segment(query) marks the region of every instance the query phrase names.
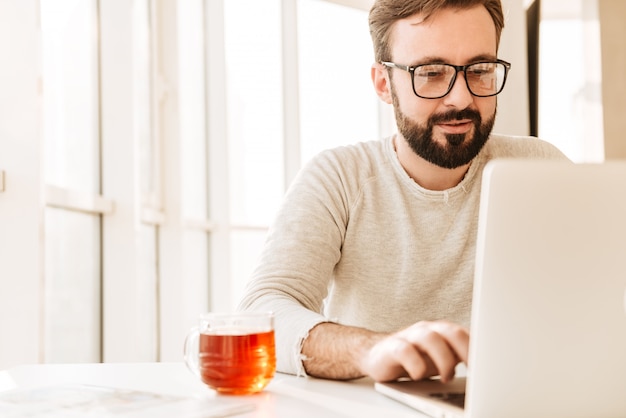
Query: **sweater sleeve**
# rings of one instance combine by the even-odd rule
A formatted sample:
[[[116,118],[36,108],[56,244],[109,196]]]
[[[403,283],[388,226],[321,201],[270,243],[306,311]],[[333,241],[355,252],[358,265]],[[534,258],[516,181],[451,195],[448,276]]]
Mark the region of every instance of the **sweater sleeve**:
[[[274,312],[278,372],[305,375],[301,354],[302,344],[311,329],[319,323],[330,321],[323,314],[323,307],[335,266],[340,258],[349,212],[349,192],[346,187],[350,177],[342,169],[341,159],[332,153],[326,152],[312,160],[298,175],[288,191],[269,231],[259,260],[239,306],[239,310],[268,310]]]

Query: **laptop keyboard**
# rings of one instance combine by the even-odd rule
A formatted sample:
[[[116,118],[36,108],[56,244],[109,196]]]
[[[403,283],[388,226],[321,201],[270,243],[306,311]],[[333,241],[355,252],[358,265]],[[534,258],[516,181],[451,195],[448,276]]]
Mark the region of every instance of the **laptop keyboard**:
[[[465,393],[461,392],[450,392],[446,393],[430,393],[429,396],[462,408],[464,408],[465,398]]]

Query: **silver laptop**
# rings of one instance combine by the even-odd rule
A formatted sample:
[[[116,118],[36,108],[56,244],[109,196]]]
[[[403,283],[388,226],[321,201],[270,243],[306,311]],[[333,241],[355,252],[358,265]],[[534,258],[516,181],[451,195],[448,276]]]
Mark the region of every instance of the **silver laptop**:
[[[490,162],[484,170],[478,231],[474,293],[467,379],[457,379],[451,384],[443,384],[437,380],[376,384],[376,390],[434,417],[497,418],[531,417],[562,418],[591,417],[595,418],[626,417],[626,161],[600,164],[579,164],[549,161],[501,160]]]

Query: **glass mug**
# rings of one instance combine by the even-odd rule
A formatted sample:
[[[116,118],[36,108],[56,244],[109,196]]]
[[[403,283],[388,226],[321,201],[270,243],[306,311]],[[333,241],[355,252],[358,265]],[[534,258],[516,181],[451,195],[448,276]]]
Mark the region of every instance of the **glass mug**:
[[[212,389],[222,394],[251,394],[263,390],[274,376],[276,366],[274,326],[274,317],[272,312],[240,312],[238,313],[207,313],[200,316],[198,325],[190,330],[184,342],[184,357],[187,367]]]

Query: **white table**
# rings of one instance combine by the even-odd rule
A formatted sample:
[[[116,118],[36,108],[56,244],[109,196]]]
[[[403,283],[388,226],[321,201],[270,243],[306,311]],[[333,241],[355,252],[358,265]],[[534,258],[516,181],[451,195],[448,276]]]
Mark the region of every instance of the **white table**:
[[[18,366],[5,371],[0,371],[0,395],[9,389],[39,387],[45,387],[67,384],[79,384],[145,391],[168,395],[198,398],[228,407],[234,405],[240,406],[243,412],[236,414],[237,417],[280,418],[387,417],[417,418],[425,416],[376,392],[371,379],[362,379],[346,382],[292,376],[278,373],[263,392],[253,395],[236,396],[218,395],[202,384],[198,378],[189,371],[183,363],[104,363],[102,364],[43,364]]]

